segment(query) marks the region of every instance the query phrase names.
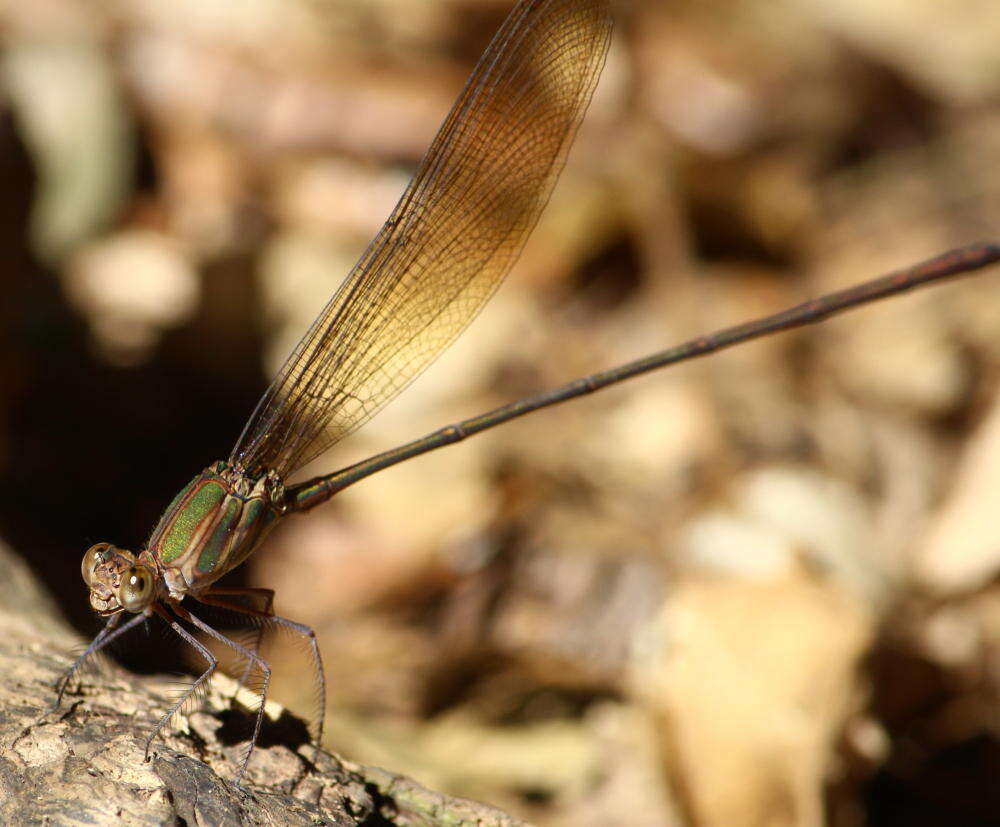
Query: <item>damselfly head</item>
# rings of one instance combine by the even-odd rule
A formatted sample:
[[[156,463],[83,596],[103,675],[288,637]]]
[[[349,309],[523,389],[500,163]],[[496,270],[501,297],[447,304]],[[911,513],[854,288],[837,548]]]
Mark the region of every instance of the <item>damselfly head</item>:
[[[85,554],[81,566],[81,572],[84,580],[90,589],[90,604],[99,615],[108,616],[123,610],[134,613],[141,613],[150,606],[157,596],[155,573],[152,567],[139,563],[132,552],[118,548],[109,543],[99,543],[90,547]]]

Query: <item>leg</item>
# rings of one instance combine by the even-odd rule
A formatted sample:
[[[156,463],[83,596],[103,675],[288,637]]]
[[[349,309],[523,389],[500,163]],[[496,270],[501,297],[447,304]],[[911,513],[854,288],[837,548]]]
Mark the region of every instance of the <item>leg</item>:
[[[258,598],[261,602],[261,607],[255,610],[268,614],[272,614],[273,601],[275,593],[273,589],[254,587],[225,587],[213,586],[208,590],[207,595],[223,597],[232,596]],[[243,608],[238,610],[246,612]]]
[[[181,695],[170,707],[157,723],[147,741],[145,748],[145,757],[148,761],[152,742],[160,731],[189,698],[194,694],[211,675],[218,666],[218,661],[209,649],[188,632],[171,615],[163,605],[155,602],[153,609],[179,636],[197,650],[208,664],[207,668]]]
[[[242,587],[213,587],[210,591],[210,595],[248,597],[258,601],[258,606],[246,608],[239,604],[232,604],[229,600],[221,603],[210,600],[200,600],[202,602],[220,606],[236,613],[269,618],[273,616],[273,608],[274,590],[266,588]],[[258,654],[261,646],[266,624],[257,622],[253,631],[252,644],[248,647]],[[239,688],[245,686],[252,668],[252,663],[248,662],[238,681]]]
[[[212,588],[196,599],[201,602],[253,617],[262,621],[259,630],[256,651],[265,627],[269,623],[279,625],[301,636],[308,645],[313,668],[316,709],[312,723],[312,735],[316,744],[321,741],[324,722],[326,693],[325,675],[317,639],[313,629],[305,625],[274,614],[272,607],[274,592],[268,589]],[[227,596],[258,595],[262,596],[266,593],[267,599],[264,610],[258,610],[247,608],[226,599]],[[248,671],[244,673],[241,683],[245,680],[249,670],[248,663]]]
[[[262,685],[260,689],[260,701],[256,710],[254,728],[249,747],[240,766],[236,778],[238,784],[245,771],[260,732],[271,674],[271,670],[267,663],[253,651],[230,639],[214,629],[179,605],[171,604],[171,608],[177,616],[193,625],[205,633],[233,649],[259,669],[262,675]],[[218,661],[212,656],[213,665],[196,683],[200,683],[217,665]]]
[[[89,657],[102,649],[146,619],[144,614],[138,614],[130,618],[128,622],[119,627],[118,625],[124,615],[120,612],[111,616],[103,629],[77,658],[72,665],[60,679],[56,687],[57,691],[56,708],[61,704],[64,693],[73,677]]]

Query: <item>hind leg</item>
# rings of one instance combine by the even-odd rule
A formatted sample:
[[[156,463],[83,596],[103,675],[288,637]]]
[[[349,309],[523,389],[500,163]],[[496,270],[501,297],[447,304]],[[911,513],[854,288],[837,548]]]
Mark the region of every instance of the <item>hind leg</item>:
[[[230,588],[213,588],[196,598],[201,602],[246,615],[259,621],[258,646],[265,627],[270,623],[287,629],[300,636],[307,644],[313,669],[313,682],[316,698],[316,710],[310,728],[314,739],[317,743],[321,740],[325,714],[326,685],[319,646],[314,630],[305,625],[274,614],[272,608],[274,592],[269,589],[261,589],[228,587]],[[262,609],[248,608],[227,598],[245,596],[261,599],[267,597]]]

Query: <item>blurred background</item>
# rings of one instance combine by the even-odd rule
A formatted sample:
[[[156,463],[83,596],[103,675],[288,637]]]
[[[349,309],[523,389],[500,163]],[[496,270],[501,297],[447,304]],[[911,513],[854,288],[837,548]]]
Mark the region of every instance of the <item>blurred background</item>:
[[[306,517],[289,520],[232,581],[277,589],[276,611],[317,629],[329,675],[326,745],[348,757],[408,774],[431,787],[488,801],[541,825],[1000,824],[1000,528],[994,499],[1000,487],[1000,273],[994,271],[670,370],[531,417],[372,477]],[[385,218],[511,0],[33,0],[0,8],[0,235],[0,537],[34,566],[83,636],[97,631],[78,571],[83,549],[102,539],[138,550],[170,498],[201,468],[226,456],[272,374]],[[916,261],[956,245],[1000,236],[1000,10],[994,1],[622,0],[608,66],[560,183],[517,268],[468,333],[396,402],[303,475],[331,470],[486,408]],[[310,692],[301,651],[279,636],[267,650],[277,669],[275,699],[308,714]],[[139,668],[165,669],[167,642],[138,636]]]

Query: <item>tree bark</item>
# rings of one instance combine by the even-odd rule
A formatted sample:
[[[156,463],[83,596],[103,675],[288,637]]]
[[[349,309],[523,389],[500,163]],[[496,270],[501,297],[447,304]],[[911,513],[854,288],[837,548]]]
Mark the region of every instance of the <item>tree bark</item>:
[[[523,823],[490,806],[429,791],[409,779],[379,769],[353,764],[281,731],[281,725],[268,727],[269,737],[256,748],[241,787],[232,783],[246,744],[225,739],[231,702],[214,681],[193,713],[178,716],[153,742],[148,762],[144,756],[147,735],[168,704],[169,688],[164,680],[135,677],[115,667],[108,676],[90,672],[56,710],[54,685],[71,662],[71,651],[82,643],[59,618],[56,607],[20,561],[0,547],[0,824],[58,824],[319,825],[493,825],[505,827]],[[301,727],[286,727],[287,733],[301,732]]]

